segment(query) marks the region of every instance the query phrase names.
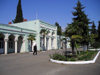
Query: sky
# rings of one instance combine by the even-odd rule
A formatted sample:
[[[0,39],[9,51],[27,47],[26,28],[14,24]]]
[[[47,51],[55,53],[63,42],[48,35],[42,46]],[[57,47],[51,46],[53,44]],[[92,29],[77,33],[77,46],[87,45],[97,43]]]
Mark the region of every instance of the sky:
[[[51,24],[55,24],[55,22],[57,22],[62,26],[62,30],[63,29],[69,24],[72,22],[72,18],[75,16],[72,15],[72,12],[76,10],[72,9],[76,6],[77,0],[21,0],[23,15],[23,17],[29,21],[33,20],[38,19]],[[15,19],[16,15],[18,0],[0,0],[0,23],[4,24],[8,24],[8,22],[10,22]],[[94,21],[96,26],[98,26],[98,21],[100,21],[100,0],[80,0],[80,1],[85,8],[84,10],[86,15],[88,15],[88,18],[91,20],[89,21]]]

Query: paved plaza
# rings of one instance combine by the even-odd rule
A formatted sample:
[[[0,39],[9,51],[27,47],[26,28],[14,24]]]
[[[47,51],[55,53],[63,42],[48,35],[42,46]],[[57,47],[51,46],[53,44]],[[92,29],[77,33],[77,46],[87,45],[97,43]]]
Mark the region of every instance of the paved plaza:
[[[45,52],[38,52],[38,55],[36,56],[32,55],[32,53],[15,54],[1,55],[0,56],[0,75],[100,75],[100,54],[95,64],[75,65],[66,65],[53,63],[49,61],[49,55],[53,53],[57,52],[55,51],[47,51]],[[57,50],[58,53],[58,51],[62,51],[61,50]]]

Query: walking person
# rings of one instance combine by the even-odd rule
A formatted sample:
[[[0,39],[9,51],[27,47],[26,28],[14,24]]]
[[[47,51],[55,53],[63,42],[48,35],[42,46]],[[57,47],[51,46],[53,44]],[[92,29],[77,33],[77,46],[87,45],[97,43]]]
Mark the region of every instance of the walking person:
[[[35,43],[33,55],[37,55],[37,45]]]

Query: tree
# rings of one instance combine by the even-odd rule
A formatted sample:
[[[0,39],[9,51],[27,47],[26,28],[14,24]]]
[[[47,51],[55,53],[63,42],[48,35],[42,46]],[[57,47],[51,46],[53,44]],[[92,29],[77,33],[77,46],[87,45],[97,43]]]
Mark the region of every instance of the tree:
[[[78,1],[77,6],[78,7],[73,8],[77,11],[73,12],[73,16],[74,14],[75,18],[73,18],[73,23],[72,24],[76,25],[74,24],[79,25],[75,27],[78,27],[78,30],[76,34],[82,36],[82,38],[81,42],[83,45],[83,50],[84,50],[88,49],[86,47],[87,44],[88,46],[89,40],[89,28],[88,23],[89,25],[89,19],[88,19],[86,14],[85,14],[83,10],[85,7],[83,7],[80,1]]]
[[[82,36],[78,35],[72,35],[71,39],[74,41],[74,46],[76,49],[75,55],[76,54],[80,53],[79,52],[78,50],[80,43],[81,39],[82,41]]]
[[[99,24],[98,27],[98,40],[100,40],[100,21],[97,23]]]
[[[45,50],[45,38],[46,36],[50,31],[46,29],[41,29],[40,33],[43,37],[43,50]]]
[[[31,42],[31,48],[32,50],[33,40],[37,40],[35,38],[36,36],[31,34],[28,36],[28,40],[32,41]]]
[[[76,36],[78,31],[77,32],[78,28],[77,25],[69,24],[68,25],[66,28],[65,32],[66,36],[70,37],[70,39],[72,50],[72,54],[75,55],[75,43],[76,41],[74,40],[78,39],[73,37]]]
[[[91,34],[97,34],[97,33],[96,27],[93,20],[92,25]]]
[[[23,22],[23,16],[21,4],[21,0],[19,0],[17,7],[17,13],[15,19],[14,18],[13,23],[16,23]]]
[[[89,30],[91,31],[90,36],[90,42],[91,46],[95,46],[94,45],[97,39],[98,34],[97,36],[97,32],[96,27],[93,20],[92,24],[92,28]]]
[[[55,24],[57,27],[57,35],[61,36],[62,34],[62,30],[60,25],[56,22]]]
[[[62,30],[60,25],[56,22],[55,24],[57,27],[57,35],[59,35],[59,46],[57,47],[61,48],[61,40]]]
[[[84,8],[79,0],[77,3],[77,6],[73,8],[76,10],[72,13],[74,17],[73,20],[74,21],[70,24],[68,24],[68,27],[66,29],[66,36],[67,34],[70,38],[71,39],[72,51],[73,55],[74,54],[75,40],[72,38],[71,38],[73,35],[77,35],[82,37],[82,38],[79,43],[83,45],[83,49],[86,50],[86,45],[88,45],[89,41],[89,28],[88,23],[89,25],[89,19],[88,19],[86,14],[85,14],[83,10],[85,7]],[[85,47],[85,48],[84,49],[84,47]]]

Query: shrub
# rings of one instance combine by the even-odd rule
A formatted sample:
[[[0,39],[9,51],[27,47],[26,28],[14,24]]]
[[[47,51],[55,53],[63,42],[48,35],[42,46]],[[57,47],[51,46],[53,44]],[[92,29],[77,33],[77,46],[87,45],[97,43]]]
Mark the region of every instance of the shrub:
[[[67,60],[66,56],[62,55],[58,53],[56,53],[50,56],[52,59],[58,60],[65,61]]]
[[[96,48],[100,48],[100,42],[96,42],[91,45],[92,47],[98,49]]]
[[[67,58],[67,61],[76,61],[77,59],[73,57],[69,58]]]
[[[78,54],[78,60],[89,60],[93,58],[93,56],[98,52],[96,51],[88,51],[84,52],[81,52],[79,56]]]
[[[94,55],[99,51],[81,51],[80,54],[79,54],[75,56],[71,55],[66,55],[68,56],[61,54],[57,53],[50,55],[50,59],[51,58],[55,60],[66,61],[70,61],[83,60],[87,60],[85,61],[93,59]]]

